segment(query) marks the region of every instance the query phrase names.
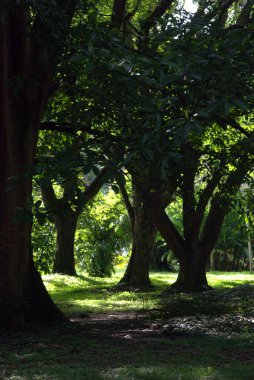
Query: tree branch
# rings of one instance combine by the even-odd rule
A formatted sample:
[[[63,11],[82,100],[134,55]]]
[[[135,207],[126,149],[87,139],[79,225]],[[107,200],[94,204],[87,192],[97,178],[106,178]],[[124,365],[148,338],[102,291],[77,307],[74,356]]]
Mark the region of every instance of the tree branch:
[[[193,219],[193,221],[190,235],[195,239],[196,238],[197,239],[198,237],[204,216],[205,211],[209,201],[223,174],[222,170],[219,169],[217,172],[215,172],[211,179],[207,184],[206,188],[203,191],[199,199],[195,212],[195,216]]]
[[[234,129],[240,132],[246,136],[246,137],[250,137],[251,134],[242,127],[241,126],[235,119],[228,117],[230,118],[224,118],[217,116],[216,118],[218,122],[224,126],[228,125],[232,127]]]
[[[125,14],[126,0],[114,0],[113,7],[112,15],[111,18],[111,22],[110,26],[113,28],[118,28],[120,29],[122,24],[124,20]]]
[[[104,167],[97,176],[86,189],[83,193],[82,192],[81,198],[84,203],[84,205],[88,203],[93,197],[97,195],[103,185],[107,179],[110,172],[110,168],[106,167]]]
[[[236,169],[229,174],[225,182],[215,196],[212,201],[211,207],[206,221],[204,226],[200,240],[200,246],[209,256],[209,254],[217,240],[224,220],[224,218],[231,206],[234,195],[241,185],[248,171],[253,165],[253,154],[251,151],[249,156],[244,155],[240,157],[236,165]]]
[[[42,122],[40,125],[40,130],[55,131],[69,134],[75,136],[76,136],[76,132],[73,127],[69,124],[68,123],[64,124],[59,124],[55,122]]]
[[[195,179],[199,161],[200,153],[196,151],[190,146],[186,143],[183,147],[183,181],[182,186],[183,208],[183,217],[184,237],[187,241],[191,235],[193,222],[195,215],[196,202],[195,195]]]
[[[122,183],[121,181],[117,181],[117,183],[119,187],[122,198],[126,207],[131,224],[132,228],[132,231],[134,228],[134,211],[133,206],[132,206],[127,192],[125,187]]]
[[[161,195],[159,191],[151,193],[150,197],[151,201],[151,206],[154,222],[158,230],[170,249],[173,251],[179,261],[184,260],[186,252],[185,251],[185,245],[184,240],[171,221],[167,215],[164,209]]]
[[[143,31],[144,35],[147,36],[151,28],[156,25],[156,23],[160,17],[162,17],[172,4],[174,0],[161,0],[160,2],[154,10],[147,18],[147,19],[143,21],[141,26]]]
[[[251,12],[253,8],[253,1],[251,0],[247,0],[246,4],[244,6],[241,11],[237,21],[238,24],[248,24],[250,22],[250,18]]]
[[[40,181],[40,185],[43,202],[46,208],[49,209],[57,209],[59,204],[57,197],[56,197],[54,189],[52,183],[45,183],[42,181]]]
[[[136,13],[140,7],[141,3],[141,0],[137,0],[136,3],[136,4],[131,12],[129,12],[126,16],[125,20],[129,22],[131,19]]]
[[[218,19],[220,23],[223,23],[227,17],[227,13],[229,8],[233,5],[233,3],[239,1],[237,0],[221,0],[214,7],[210,12],[206,14],[205,11],[206,7],[202,5],[203,6],[199,6],[198,10],[194,16],[192,20],[194,23],[197,18],[202,18],[208,22],[210,20],[217,16],[217,20]]]
[[[52,121],[48,122],[42,122],[40,126],[40,130],[46,130],[60,132],[69,134],[77,137],[82,138],[81,136],[77,136],[77,132],[84,132],[94,136],[97,137],[104,139],[106,138],[114,142],[122,142],[122,138],[103,131],[96,130],[90,126],[84,125],[80,126],[77,128],[72,127],[70,123],[64,123],[60,124]]]

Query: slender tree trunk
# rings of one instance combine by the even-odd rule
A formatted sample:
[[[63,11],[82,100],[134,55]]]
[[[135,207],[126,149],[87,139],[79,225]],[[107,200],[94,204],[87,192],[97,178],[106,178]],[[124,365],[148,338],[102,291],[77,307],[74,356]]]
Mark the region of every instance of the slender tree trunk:
[[[78,217],[74,212],[70,211],[65,217],[61,217],[57,216],[54,217],[57,234],[57,246],[54,264],[53,271],[54,273],[58,273],[76,276],[74,253],[74,245],[75,235]]]
[[[250,273],[253,273],[253,254],[251,240],[250,236],[248,236],[248,249],[249,263],[249,267]]]
[[[248,245],[248,250],[249,268],[251,274],[253,271],[253,253],[252,249],[251,234],[251,225],[249,213],[250,212],[246,211],[246,227],[247,231]]]
[[[214,253],[213,250],[210,256],[210,270],[213,271],[215,270],[215,262],[214,257]]]

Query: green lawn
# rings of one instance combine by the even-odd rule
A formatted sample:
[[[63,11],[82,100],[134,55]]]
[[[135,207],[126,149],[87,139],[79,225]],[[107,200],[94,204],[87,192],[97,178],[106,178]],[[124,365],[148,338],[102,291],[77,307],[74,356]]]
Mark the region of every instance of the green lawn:
[[[246,273],[209,273],[209,282],[216,290],[199,295],[168,295],[163,291],[175,278],[175,274],[165,273],[153,273],[151,277],[156,289],[152,292],[115,292],[112,287],[119,279],[122,273],[118,273],[111,279],[90,278],[85,275],[74,278],[58,275],[44,276],[44,281],[54,300],[63,311],[74,320],[79,322],[53,329],[40,329],[13,334],[5,333],[0,338],[0,379],[84,379],[99,380],[110,379],[191,380],[254,380],[254,276]]]

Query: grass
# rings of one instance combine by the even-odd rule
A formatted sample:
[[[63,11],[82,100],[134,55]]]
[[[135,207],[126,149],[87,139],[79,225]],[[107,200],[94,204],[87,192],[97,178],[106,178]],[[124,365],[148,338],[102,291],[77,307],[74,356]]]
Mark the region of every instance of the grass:
[[[53,299],[66,314],[72,317],[80,317],[86,313],[104,313],[106,319],[111,312],[126,313],[126,319],[120,321],[107,319],[94,320],[90,314],[90,318],[80,319],[81,325],[75,324],[52,329],[41,329],[13,334],[4,334],[0,339],[0,378],[18,380],[40,379],[45,380],[71,379],[104,380],[109,379],[132,380],[252,380],[254,376],[254,333],[253,329],[254,319],[254,276],[246,273],[212,273],[208,275],[210,284],[215,287],[215,291],[199,295],[182,295],[160,296],[162,292],[175,278],[175,274],[165,273],[152,273],[151,277],[156,291],[143,293],[135,292],[116,292],[111,289],[121,277],[121,273],[110,279],[90,278],[84,275],[75,278],[57,275],[44,276],[45,283]],[[138,316],[148,310],[148,315],[143,319]],[[127,319],[130,314],[135,319]]]
[[[112,287],[118,283],[123,273],[119,271],[113,278],[92,278],[82,275],[78,277],[73,277],[58,275],[50,275],[44,276],[44,282],[53,299],[58,305],[62,311],[68,314],[83,312],[97,312],[104,313],[112,311],[140,311],[144,309],[152,309],[158,307],[161,300],[160,297],[161,292],[171,283],[175,280],[176,275],[169,273],[153,273],[151,276],[155,291],[151,292],[142,292],[142,293],[126,291],[115,291]]]

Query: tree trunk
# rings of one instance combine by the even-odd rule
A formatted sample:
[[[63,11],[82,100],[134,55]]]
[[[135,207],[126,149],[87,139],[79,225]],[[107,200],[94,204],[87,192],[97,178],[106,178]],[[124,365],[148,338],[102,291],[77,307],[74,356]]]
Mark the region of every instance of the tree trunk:
[[[248,251],[249,267],[250,273],[253,273],[253,253],[252,249],[251,234],[251,225],[249,211],[246,211],[246,227],[247,231],[248,247]]]
[[[33,263],[31,243],[31,231],[32,217],[30,209],[32,194],[32,175],[28,173],[34,165],[36,148],[41,115],[48,96],[49,89],[53,75],[53,66],[47,64],[45,49],[40,58],[38,42],[35,50],[31,49],[33,44],[29,37],[33,34],[29,29],[29,7],[23,2],[9,1],[1,3],[0,32],[0,171],[0,311],[0,328],[12,328],[21,327],[28,324],[56,324],[67,320],[51,300]],[[32,57],[36,50],[36,62]],[[52,56],[50,61],[55,62]]]
[[[140,176],[136,175],[132,175],[133,187],[133,203],[134,217],[132,230],[133,240],[132,253],[125,273],[120,282],[121,285],[129,286],[137,288],[143,288],[148,287],[151,285],[149,277],[149,272],[152,253],[155,241],[156,228],[153,222],[149,198],[149,188],[145,180]]]
[[[206,268],[207,260],[206,258],[210,256],[201,252],[200,252],[198,248],[190,248],[186,253],[185,258],[179,261],[179,271],[178,276],[176,282],[171,285],[171,289],[179,292],[190,293],[200,292],[205,291],[211,289],[208,284],[206,276]]]
[[[53,324],[61,321],[65,321],[65,318],[52,302],[33,263],[31,244],[31,229],[32,217],[29,207],[31,200],[31,179],[25,180],[20,178],[33,163],[36,143],[35,133],[26,137],[21,131],[21,125],[12,123],[6,121],[5,128],[1,128],[0,140],[4,149],[0,149],[0,170],[1,174],[0,193],[0,216],[1,220],[0,227],[0,306],[1,310],[0,317],[0,328],[11,328],[33,323]],[[8,178],[14,178],[18,175],[18,180],[11,182]],[[12,142],[10,145],[10,138]]]
[[[213,250],[210,256],[210,268],[208,268],[212,271],[216,270],[215,269],[215,262],[214,257],[214,253]]]
[[[248,235],[248,253],[249,263],[249,267],[250,273],[253,273],[253,257],[252,244],[250,235]]]
[[[58,273],[75,276],[76,275],[74,255],[74,244],[76,228],[78,217],[74,212],[70,210],[67,215],[61,217],[57,216],[54,217],[57,234],[57,246],[54,264],[53,271],[54,273]]]

